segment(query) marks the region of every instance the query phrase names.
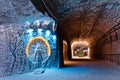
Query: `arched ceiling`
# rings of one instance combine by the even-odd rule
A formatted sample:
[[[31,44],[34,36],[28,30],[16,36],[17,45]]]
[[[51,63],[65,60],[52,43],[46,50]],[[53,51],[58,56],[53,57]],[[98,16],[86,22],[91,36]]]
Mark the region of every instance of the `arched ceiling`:
[[[78,38],[83,40],[87,40],[91,43],[95,42],[98,39],[110,29],[116,25],[120,22],[120,1],[118,0],[31,0],[38,10],[44,12],[48,12],[49,15],[58,20],[58,27],[57,29],[59,34],[63,36],[64,39],[70,42],[74,39]]]

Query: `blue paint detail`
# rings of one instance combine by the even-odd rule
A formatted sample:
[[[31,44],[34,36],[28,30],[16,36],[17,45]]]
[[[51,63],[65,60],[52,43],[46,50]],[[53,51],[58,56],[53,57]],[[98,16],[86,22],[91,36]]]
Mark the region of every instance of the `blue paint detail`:
[[[53,25],[56,23],[52,20],[48,20],[51,21],[47,24],[45,25],[41,25],[45,22],[43,21],[47,21],[43,19],[44,20],[37,19],[39,20],[30,21],[26,21],[25,25],[26,23],[25,28],[25,34],[24,34],[26,38],[25,37],[26,42],[26,46],[27,45],[29,41],[33,38],[38,37],[42,37],[47,40],[50,46],[51,50],[56,50],[56,42],[57,38],[56,40],[56,35],[57,34],[53,33],[52,29],[53,31]],[[38,63],[36,61],[35,63],[34,57],[37,51],[39,51],[39,49],[37,49],[38,45],[41,47],[39,40],[37,43],[35,42],[32,47],[34,49],[30,49],[32,50],[30,54],[29,56],[28,54],[28,57],[29,61],[33,63],[34,64]]]

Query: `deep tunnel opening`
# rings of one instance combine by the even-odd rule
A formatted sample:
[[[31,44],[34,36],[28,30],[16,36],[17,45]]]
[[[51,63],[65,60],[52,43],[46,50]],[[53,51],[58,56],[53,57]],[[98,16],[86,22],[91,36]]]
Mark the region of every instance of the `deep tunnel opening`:
[[[115,70],[115,74],[111,74],[115,76],[120,73],[118,72],[113,63],[119,67],[120,61],[120,48],[119,50],[120,44],[120,13],[119,9],[120,5],[120,0],[111,0],[113,1],[105,0],[69,0],[30,0],[33,2],[33,6],[29,0],[24,1],[22,0],[6,0],[4,1],[0,1],[2,5],[1,5],[0,26],[0,32],[1,36],[0,37],[0,58],[1,56],[0,63],[0,77],[9,75],[18,74],[34,71],[37,68],[44,68],[44,71],[49,68],[54,68],[65,67],[61,69],[57,69],[58,73],[61,70],[67,69],[65,72],[71,71],[71,67],[73,72],[86,73],[87,71],[91,74],[92,71],[95,77],[98,68],[101,76],[105,70],[110,69],[106,72],[111,76],[110,70],[112,73],[111,66]],[[47,46],[38,39],[33,43],[28,50],[30,54],[26,58],[25,51],[27,43],[25,43],[36,36],[43,37],[50,44],[50,48],[47,52]],[[39,53],[43,53],[43,61]],[[37,62],[32,63],[30,59]],[[35,55],[33,54],[32,50],[35,51]],[[49,21],[46,17],[50,17]],[[38,63],[41,59],[41,64]],[[110,61],[113,64],[109,64]],[[19,3],[21,5],[16,5]],[[34,63],[37,63],[35,66]],[[36,8],[35,10],[34,5]],[[87,70],[90,69],[90,71]],[[25,26],[24,24],[25,21]],[[55,79],[50,79],[53,80]]]
[[[90,54],[91,60],[102,60],[109,61],[114,63],[118,63],[119,65],[119,47],[118,49],[120,42],[119,44],[120,40],[119,34],[120,30],[120,24],[118,23],[103,34],[100,35],[98,39],[91,39],[87,38],[83,39],[78,38],[80,39],[75,39],[75,40],[79,40],[78,41],[80,40],[84,42],[85,41],[87,41],[91,44],[87,45],[90,47]],[[79,61],[88,60],[86,59],[72,59],[71,53],[72,55],[71,46],[71,39],[72,37],[74,41],[74,36],[75,35],[76,37],[76,33],[77,33],[75,29],[75,32],[73,28],[72,28],[68,33],[66,29],[60,28],[58,26],[58,34],[61,35],[62,38],[61,38],[63,42],[62,47],[63,45],[62,49],[63,48],[61,52],[63,56],[62,57],[64,58],[61,58],[63,62],[62,64],[64,67],[65,60],[66,62],[65,56],[68,56],[66,57],[68,61]],[[70,32],[72,32],[72,30],[74,34],[73,36],[72,34],[68,39],[69,33]],[[65,45],[67,45],[67,49],[63,49],[65,48]],[[98,29],[94,30],[94,31],[98,31],[96,30]],[[60,25],[62,25],[61,23]],[[92,34],[91,35],[92,37]],[[65,52],[66,51],[68,52]]]

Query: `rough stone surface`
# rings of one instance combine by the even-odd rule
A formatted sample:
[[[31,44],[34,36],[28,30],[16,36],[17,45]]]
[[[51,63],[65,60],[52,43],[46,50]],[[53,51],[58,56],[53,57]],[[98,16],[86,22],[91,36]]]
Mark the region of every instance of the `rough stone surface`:
[[[36,10],[36,7],[35,9],[34,4],[33,6],[30,0],[0,0],[0,24],[3,23],[14,22],[18,19],[22,17],[28,17],[37,15],[41,16],[42,14]]]
[[[65,39],[69,42],[71,42],[73,39],[78,38],[85,40],[91,43],[96,41],[99,38],[106,32],[120,22],[120,0],[51,0],[53,1],[48,0],[44,0],[44,1],[49,9],[54,15],[58,20],[59,24],[58,22],[59,28],[58,26],[58,31],[63,37]],[[35,5],[38,6],[40,5]]]
[[[103,58],[108,61],[112,61],[111,62],[120,64],[120,48],[119,50],[120,46],[119,43],[120,45],[120,40],[118,40],[111,43],[107,44],[106,44],[102,46],[101,47],[101,51],[103,55]]]
[[[28,35],[25,31],[24,26],[19,24],[3,24],[5,25],[0,25],[0,36],[1,34],[0,39],[0,76],[6,76],[16,74],[24,73],[32,71],[37,68],[39,68],[35,66],[37,65],[35,64],[33,64],[26,55],[26,47],[29,41],[27,35]],[[50,56],[44,64],[45,65],[41,68],[44,68],[58,67],[58,56],[56,50],[56,44],[53,44],[53,41],[49,41],[49,44],[52,45],[51,48],[51,54]],[[47,52],[45,47],[47,46],[43,43],[41,43],[42,48],[42,52],[44,56],[45,54],[43,53],[47,53]],[[39,67],[40,69],[41,67],[41,66]],[[40,61],[42,61],[41,59]]]
[[[26,56],[26,51],[25,53],[26,46],[28,42],[27,41],[26,34],[23,33],[25,33],[25,29],[23,25],[24,22],[25,24],[25,21],[35,19],[37,18],[38,19],[42,17],[44,17],[44,15],[35,8],[33,4],[32,4],[30,0],[0,0],[0,34],[0,76],[3,76],[17,74],[28,72],[29,72],[35,69],[37,67],[35,67],[36,65],[30,62],[30,61]],[[52,46],[51,50],[51,54],[47,62],[43,65],[46,67],[58,67],[58,57],[56,53],[57,53],[55,48],[56,44]],[[41,50],[45,53],[47,53],[46,49]],[[50,44],[53,44],[53,41],[49,41]]]

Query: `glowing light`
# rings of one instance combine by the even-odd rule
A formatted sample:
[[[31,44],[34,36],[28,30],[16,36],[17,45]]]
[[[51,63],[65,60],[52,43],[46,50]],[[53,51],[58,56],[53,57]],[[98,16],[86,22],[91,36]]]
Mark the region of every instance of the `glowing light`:
[[[74,59],[90,59],[90,48],[88,47],[89,43],[84,41],[74,41],[71,45],[72,57]],[[83,47],[83,45],[87,47],[87,56],[81,57],[72,55],[74,54],[74,46],[76,46],[77,45],[82,45]],[[84,50],[83,51],[84,53]],[[75,53],[76,53],[76,52],[75,51]]]
[[[71,44],[72,49],[74,45],[79,44],[87,45],[88,47],[89,43],[88,42],[82,41],[76,41]]]
[[[34,32],[33,31],[33,29],[29,29],[25,32],[30,33]]]
[[[48,30],[47,29],[46,34],[47,37],[50,36],[50,31]]]
[[[88,48],[88,58],[90,58],[90,48]]]
[[[33,29],[29,29],[25,32],[28,33],[30,37],[33,35]]]
[[[56,41],[56,35],[53,35],[53,40]]]
[[[37,31],[41,33],[43,30],[44,29],[37,29],[39,30]]]
[[[41,21],[37,20],[36,21],[35,20],[33,24],[37,26],[37,27],[40,26],[40,22]]]
[[[44,42],[47,46],[48,56],[50,56],[51,52],[50,45],[49,44],[44,38],[40,37],[36,37],[32,39],[31,39],[27,45],[26,50],[26,55],[28,58],[29,50],[29,49],[32,43],[36,41],[40,41]]]
[[[72,52],[72,58],[75,59],[90,59],[90,48],[86,49],[88,50],[88,56],[81,57],[75,56],[73,54],[73,49]]]
[[[67,44],[67,43],[64,39],[63,42],[66,46]]]
[[[38,35],[41,36],[42,36],[43,32],[42,33],[43,29],[38,29]]]

